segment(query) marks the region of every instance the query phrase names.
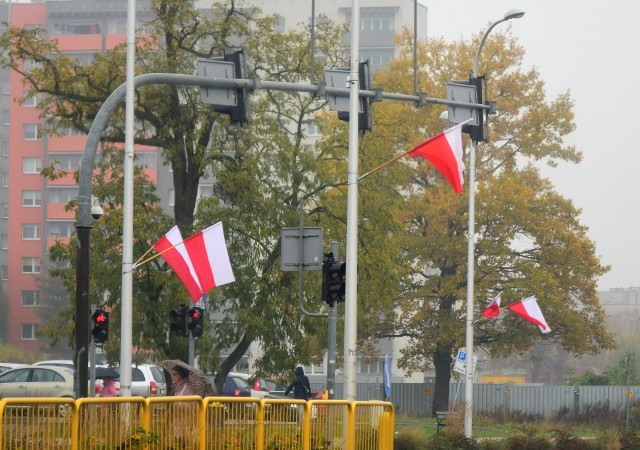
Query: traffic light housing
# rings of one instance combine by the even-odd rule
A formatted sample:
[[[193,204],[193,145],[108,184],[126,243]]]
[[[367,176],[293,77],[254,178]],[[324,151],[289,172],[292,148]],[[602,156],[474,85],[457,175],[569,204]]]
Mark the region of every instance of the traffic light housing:
[[[372,131],[373,125],[371,106],[372,100],[368,97],[360,97],[360,102],[363,110],[358,115],[358,129],[364,131]],[[369,60],[360,63],[359,68],[359,90],[370,90],[371,80],[371,76],[369,66]],[[349,122],[349,111],[338,111],[338,117],[340,120]]]
[[[322,295],[323,300],[330,305],[345,301],[346,268],[346,263],[337,261],[331,256],[326,258],[323,264]]]
[[[236,106],[218,105],[213,106],[214,111],[231,116],[230,117],[231,124],[236,127],[241,127],[243,124],[248,122],[248,115],[247,94],[245,88],[235,88],[236,96]],[[242,50],[230,53],[224,55],[224,61],[232,62],[234,66],[234,74],[236,79],[241,79],[245,78],[245,73],[244,54]]]
[[[186,306],[182,305],[180,308],[170,311],[170,320],[171,318],[170,330],[176,333],[181,336],[187,336],[186,316],[187,310]]]
[[[463,125],[462,132],[469,134],[471,139],[476,142],[487,142],[488,136],[484,115],[485,115],[485,110],[478,110],[478,125]],[[485,90],[485,86],[486,80],[485,76],[470,77],[468,84],[476,87],[476,93],[477,103],[484,104],[484,98],[483,94]]]
[[[91,332],[95,343],[103,343],[108,340],[109,326],[109,315],[110,313],[101,308],[97,308],[92,315],[93,327]]]
[[[188,315],[190,316],[191,320],[188,326],[188,328],[194,338],[202,336],[204,329],[203,316],[204,318],[204,310],[199,307],[194,307],[188,310]]]

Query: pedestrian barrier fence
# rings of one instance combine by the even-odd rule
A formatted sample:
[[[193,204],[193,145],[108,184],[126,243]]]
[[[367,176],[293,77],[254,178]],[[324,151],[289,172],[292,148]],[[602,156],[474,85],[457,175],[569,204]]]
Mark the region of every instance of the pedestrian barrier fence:
[[[5,398],[0,401],[0,450],[30,449],[39,450],[111,450],[132,449],[155,450],[228,450],[235,449],[258,450],[318,450],[323,449],[366,450],[393,449],[394,411],[392,403],[379,401],[301,400],[185,396],[181,397],[129,397],[72,399],[68,398]]]

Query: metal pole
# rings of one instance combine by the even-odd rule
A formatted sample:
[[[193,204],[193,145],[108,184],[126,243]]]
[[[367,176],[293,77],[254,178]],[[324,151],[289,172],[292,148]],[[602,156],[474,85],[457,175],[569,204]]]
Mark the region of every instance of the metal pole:
[[[328,316],[328,330],[327,373],[327,389],[329,393],[329,399],[334,399],[336,360],[336,347],[337,325],[337,307],[336,302],[332,302],[329,309]],[[334,255],[335,261],[339,259],[338,253],[339,249],[337,242],[331,242],[330,247],[330,251]]]
[[[629,422],[630,395],[630,356],[627,355],[626,360],[627,381],[626,392],[626,413],[625,430],[628,430]]]
[[[77,231],[78,260],[76,268],[76,295],[75,328],[75,338],[74,361],[76,368],[74,379],[74,397],[79,398],[88,397],[88,357],[90,312],[89,293],[90,238],[91,228],[90,224],[87,226],[79,223],[76,227]]]
[[[357,323],[357,225],[358,213],[358,154],[359,132],[358,125],[359,103],[359,51],[360,17],[359,0],[352,0],[351,36],[350,85],[349,138],[348,167],[348,181],[346,256],[346,282],[344,338],[344,353],[343,376],[344,400],[356,401]]]
[[[136,22],[136,0],[128,0],[127,48],[126,65],[125,126],[124,177],[123,226],[122,275],[121,320],[120,377],[121,394],[126,397],[131,395],[132,367],[132,294],[133,234],[134,146],[134,81]]]
[[[472,140],[469,147],[469,195],[468,232],[467,279],[466,334],[465,388],[465,414],[464,431],[467,438],[472,438],[473,391],[473,372],[474,338],[473,320],[474,306],[474,256],[475,248],[474,244],[475,232],[475,175],[476,143]],[[480,55],[489,34],[496,25],[512,18],[518,18],[523,16],[524,12],[520,10],[510,10],[503,18],[491,24],[484,34],[476,53],[471,76],[476,78]]]

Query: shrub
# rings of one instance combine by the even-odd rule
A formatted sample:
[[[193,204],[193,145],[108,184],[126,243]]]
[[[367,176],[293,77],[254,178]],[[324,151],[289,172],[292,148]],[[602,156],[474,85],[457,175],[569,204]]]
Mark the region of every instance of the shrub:
[[[394,450],[426,450],[426,437],[424,431],[417,427],[406,427],[399,430],[394,437]]]
[[[524,426],[518,428],[516,431],[508,435],[505,439],[506,449],[509,450],[553,450],[553,446],[547,437],[539,435],[537,431],[530,427]]]

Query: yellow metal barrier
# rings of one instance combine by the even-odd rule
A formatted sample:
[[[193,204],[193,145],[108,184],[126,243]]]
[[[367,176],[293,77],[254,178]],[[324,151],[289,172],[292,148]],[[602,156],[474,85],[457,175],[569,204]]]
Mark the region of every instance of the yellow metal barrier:
[[[5,450],[28,449],[71,449],[73,441],[77,439],[77,423],[73,423],[76,416],[75,412],[77,407],[73,399],[47,398],[7,398],[0,401],[0,449]]]
[[[77,444],[73,449],[92,450],[116,449],[125,448],[135,448],[143,443],[146,434],[143,419],[146,414],[147,403],[143,397],[113,397],[109,398],[83,398],[76,401],[77,411],[77,427],[78,433]]]
[[[285,450],[373,450],[393,448],[394,413],[392,404],[385,402],[351,402],[336,400],[315,400],[311,401],[275,399],[260,400],[255,398],[186,396],[182,397],[155,397],[146,399],[141,397],[65,399],[51,398],[10,398],[0,401],[0,450],[105,450],[128,449],[159,450],[229,450],[233,449],[264,450],[276,449]]]

